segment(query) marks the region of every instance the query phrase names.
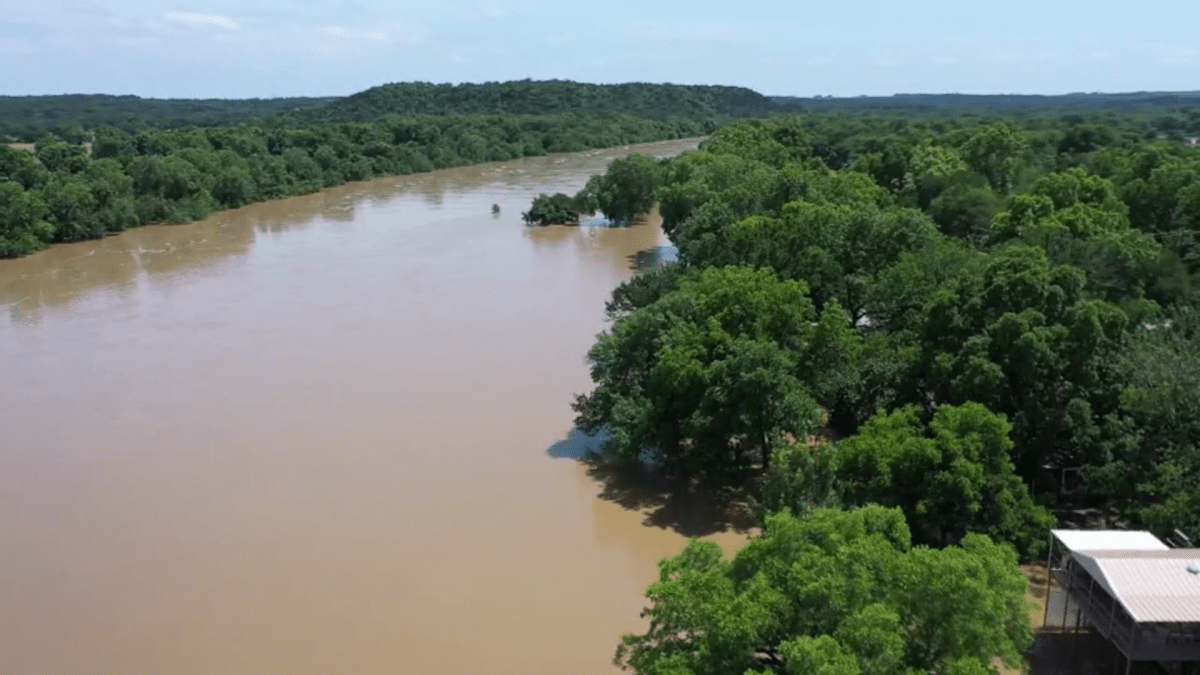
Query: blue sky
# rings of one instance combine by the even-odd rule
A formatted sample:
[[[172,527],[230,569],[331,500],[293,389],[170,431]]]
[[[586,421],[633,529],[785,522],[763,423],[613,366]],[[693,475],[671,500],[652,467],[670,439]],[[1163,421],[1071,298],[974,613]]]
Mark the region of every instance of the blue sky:
[[[603,83],[634,81],[743,85],[768,94],[844,96],[904,92],[1029,93],[1200,89],[1200,0],[990,0],[918,0],[878,2],[863,0],[757,0],[666,2],[621,0],[585,4],[561,0],[212,0],[180,4],[135,0],[7,0],[0,16],[0,94],[105,93],[163,97],[254,97],[349,94],[378,84],[400,81],[465,82],[554,78]]]

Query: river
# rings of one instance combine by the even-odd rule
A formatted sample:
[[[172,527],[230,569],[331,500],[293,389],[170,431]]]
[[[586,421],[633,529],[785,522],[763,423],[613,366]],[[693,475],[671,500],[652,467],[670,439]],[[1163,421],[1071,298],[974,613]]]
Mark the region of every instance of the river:
[[[608,674],[620,633],[643,627],[639,614],[660,558],[677,553],[690,535],[709,537],[729,549],[744,539],[745,517],[641,478],[607,474],[576,460],[589,442],[572,433],[570,400],[591,386],[584,354],[604,324],[603,302],[632,269],[672,255],[655,220],[633,227],[525,228],[519,215],[537,192],[574,192],[611,160],[634,150],[666,157],[696,146],[694,139],[523,160],[370,181],[217,214],[197,224],[140,228],[102,240],[58,246],[25,259],[0,261],[0,359],[0,670],[13,674],[282,675],[349,673]]]

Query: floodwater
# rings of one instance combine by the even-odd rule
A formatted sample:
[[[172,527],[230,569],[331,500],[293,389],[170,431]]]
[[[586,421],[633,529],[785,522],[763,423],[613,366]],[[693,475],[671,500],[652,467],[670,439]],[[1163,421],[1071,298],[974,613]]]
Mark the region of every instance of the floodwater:
[[[692,534],[733,547],[744,538],[745,516],[651,481],[609,473],[576,461],[589,441],[572,433],[571,395],[591,388],[584,354],[604,324],[602,303],[635,266],[654,264],[673,252],[654,221],[632,227],[526,228],[519,215],[537,192],[575,191],[612,159],[634,150],[666,156],[694,147],[695,141],[674,141],[622,149],[536,158],[373,181],[222,213],[194,225],[145,227],[99,241],[60,246],[28,258],[0,262],[0,579],[0,672],[18,674],[245,675],[356,673],[609,673],[619,634],[642,627],[643,594],[660,558],[677,553]]]

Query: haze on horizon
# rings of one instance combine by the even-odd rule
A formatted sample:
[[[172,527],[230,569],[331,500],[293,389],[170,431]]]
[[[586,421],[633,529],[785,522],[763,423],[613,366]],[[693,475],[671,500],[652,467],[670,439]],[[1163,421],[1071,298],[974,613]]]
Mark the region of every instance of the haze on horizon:
[[[220,98],[347,95],[379,84],[398,81],[477,82],[532,78],[607,83],[632,81],[740,85],[771,95],[881,95],[922,92],[1057,94],[1076,92],[1178,91],[1200,89],[1200,4],[1191,0],[1144,0],[1135,9],[1117,0],[981,3],[922,0],[902,4],[854,0],[817,4],[776,0],[661,2],[560,3],[547,0],[442,0],[438,2],[363,0],[209,0],[187,4],[165,4],[144,0],[55,0],[9,5],[0,19],[0,59],[9,65],[0,81],[0,95],[83,93],[134,94],[147,97]]]

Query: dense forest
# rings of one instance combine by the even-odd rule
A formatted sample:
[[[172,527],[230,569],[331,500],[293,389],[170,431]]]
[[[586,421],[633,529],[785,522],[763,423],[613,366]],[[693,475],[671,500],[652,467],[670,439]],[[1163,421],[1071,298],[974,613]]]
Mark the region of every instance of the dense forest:
[[[998,121],[972,116],[899,118],[811,113],[783,119],[742,122],[723,127],[692,152],[662,161],[635,155],[615,161],[576,195],[539,196],[525,218],[599,210],[618,225],[646,214],[657,204],[664,228],[679,249],[679,261],[638,275],[615,290],[606,310],[612,323],[588,353],[595,388],[573,402],[581,430],[605,434],[609,461],[648,462],[666,474],[710,485],[745,489],[764,531],[730,562],[711,544],[696,543],[661,567],[661,580],[648,590],[650,630],[624,638],[616,662],[640,673],[836,672],[841,673],[989,673],[994,656],[1011,661],[1030,641],[1017,560],[1042,555],[1050,526],[1088,506],[1100,515],[1097,524],[1200,536],[1200,149],[1148,133],[1137,118],[1109,125],[1075,116]],[[1064,469],[1079,470],[1081,484],[1064,484]]]
[[[376,87],[347,97],[224,100],[146,99],[133,96],[79,95],[0,97],[0,140],[34,142],[49,134],[75,144],[87,140],[89,131],[108,126],[130,133],[154,129],[247,125],[274,128],[353,122],[381,122],[392,116],[470,116],[571,114],[606,118],[628,116],[663,121],[721,121],[734,118],[763,117],[787,112],[792,108],[749,89],[737,87],[631,83],[614,85],[600,85],[561,81],[523,81],[469,84],[396,83]]]
[[[89,136],[88,131],[103,127],[112,127],[131,133],[152,129],[172,129],[190,127],[207,127],[237,124],[272,124],[283,120],[285,114],[336,101],[337,97],[314,98],[238,99],[148,99],[130,95],[125,96],[72,94],[45,96],[0,96],[0,140],[34,142],[48,134],[73,143],[84,142]]]
[[[733,118],[761,117],[788,112],[790,107],[749,89],[738,87],[633,83],[610,85],[585,84],[568,81],[527,81],[499,83],[467,84],[396,83],[379,86],[320,107],[304,110],[295,115],[299,119],[314,121],[376,121],[390,114],[422,115],[471,114],[538,114],[569,113],[598,116],[627,115],[658,120],[721,120]]]
[[[202,218],[215,211],[259,201],[312,192],[351,181],[506,159],[701,135],[712,128],[702,121],[662,122],[626,116],[602,118],[562,114],[533,116],[392,116],[385,122],[332,124],[271,129],[248,125],[174,130],[146,130],[133,135],[112,126],[92,131],[90,148],[48,136],[37,142],[34,152],[0,145],[0,257],[25,255],[52,243],[92,238],[153,222],[185,222]]]
[[[779,103],[807,110],[900,110],[904,111],[931,110],[960,113],[970,112],[1011,113],[1048,112],[1081,112],[1103,110],[1126,112],[1184,108],[1200,105],[1200,91],[1187,92],[1081,93],[1053,95],[987,94],[982,95],[960,94],[895,94],[890,96],[826,97],[809,97],[775,96],[771,98]]]

